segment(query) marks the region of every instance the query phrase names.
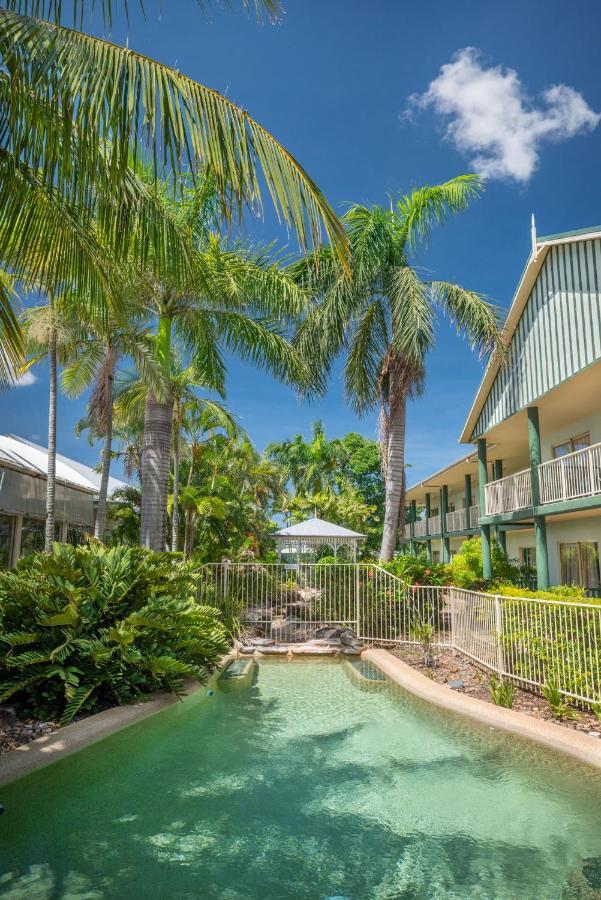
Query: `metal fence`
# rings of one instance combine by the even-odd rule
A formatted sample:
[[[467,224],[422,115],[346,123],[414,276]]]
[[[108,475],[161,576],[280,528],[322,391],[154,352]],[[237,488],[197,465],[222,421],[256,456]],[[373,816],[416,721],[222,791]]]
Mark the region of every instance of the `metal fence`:
[[[297,566],[248,563],[244,564],[207,564],[198,571],[198,600],[228,608],[239,619],[246,633],[288,643],[312,639],[325,626],[349,627],[365,642],[392,644],[419,644],[418,627],[429,624],[434,646],[452,648],[486,670],[535,691],[554,682],[566,696],[582,704],[601,704],[601,605],[484,594],[454,587],[410,586],[375,564],[301,564]]]

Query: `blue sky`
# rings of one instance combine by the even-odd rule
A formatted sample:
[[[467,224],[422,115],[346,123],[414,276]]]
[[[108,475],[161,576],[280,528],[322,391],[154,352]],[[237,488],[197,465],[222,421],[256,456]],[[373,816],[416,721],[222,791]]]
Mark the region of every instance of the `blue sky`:
[[[483,292],[505,309],[509,304],[530,247],[530,213],[535,212],[539,234],[601,224],[601,123],[601,64],[597,45],[601,16],[597,0],[583,0],[570,6],[553,0],[493,4],[466,0],[411,3],[389,0],[284,0],[285,14],[279,25],[259,24],[243,13],[223,10],[202,13],[194,0],[162,3],[146,0],[146,22],[135,11],[130,22],[115,21],[113,39],[169,64],[226,94],[269,128],[305,167],[340,214],[349,202],[386,203],[389,196],[423,183],[435,183],[475,168],[488,176],[486,193],[469,211],[438,229],[418,263],[439,277]],[[463,453],[456,441],[482,372],[482,364],[443,320],[438,329],[437,346],[429,358],[425,396],[411,404],[408,419],[407,458],[412,482]],[[269,377],[231,360],[228,387],[228,402],[259,447],[299,431],[308,433],[313,418],[322,417],[331,437],[353,430],[375,437],[376,414],[359,421],[345,405],[338,368],[325,399],[301,406],[292,392]],[[3,429],[44,441],[47,433],[47,376],[42,365],[35,370],[36,382],[2,394]],[[73,425],[83,413],[86,402],[61,400],[59,410],[59,451],[95,465],[98,451],[73,435]],[[248,224],[253,239],[286,241],[268,213],[265,222]]]

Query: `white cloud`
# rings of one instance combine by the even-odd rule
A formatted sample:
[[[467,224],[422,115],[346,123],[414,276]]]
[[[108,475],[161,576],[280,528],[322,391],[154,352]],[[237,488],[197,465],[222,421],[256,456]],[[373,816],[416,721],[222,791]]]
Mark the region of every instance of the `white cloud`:
[[[496,66],[487,67],[482,61],[479,51],[474,48],[466,48],[457,52],[449,63],[442,66],[439,75],[430,83],[426,92],[410,98],[410,108],[431,108],[446,120],[446,135],[460,152],[470,158],[470,163],[478,173],[488,178],[511,179],[521,182],[529,181],[538,164],[541,144],[545,141],[560,141],[595,128],[601,117],[589,107],[581,93],[564,84],[555,85],[544,91],[539,102],[535,104],[529,98],[515,70]]]
[[[38,380],[36,375],[30,370],[27,370],[14,381],[13,387],[26,387],[35,384]]]

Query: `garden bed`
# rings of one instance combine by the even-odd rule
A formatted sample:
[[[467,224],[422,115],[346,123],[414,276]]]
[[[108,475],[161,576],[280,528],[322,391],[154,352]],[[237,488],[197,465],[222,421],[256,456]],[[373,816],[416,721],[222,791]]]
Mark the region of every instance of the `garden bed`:
[[[489,687],[490,675],[479,669],[466,658],[449,650],[437,650],[436,655],[436,665],[434,669],[425,665],[420,649],[408,647],[387,647],[391,653],[412,667],[441,684],[447,685],[451,681],[462,681],[464,686],[458,689],[461,693],[492,703]],[[601,721],[590,711],[578,710],[579,719],[558,720],[554,716],[546,700],[536,694],[517,688],[512,708],[538,718],[554,722],[568,728],[601,738]]]
[[[12,720],[0,720],[0,755],[10,751],[18,747],[29,743],[37,738],[49,735],[58,729],[58,722],[43,722],[33,719],[16,719]]]

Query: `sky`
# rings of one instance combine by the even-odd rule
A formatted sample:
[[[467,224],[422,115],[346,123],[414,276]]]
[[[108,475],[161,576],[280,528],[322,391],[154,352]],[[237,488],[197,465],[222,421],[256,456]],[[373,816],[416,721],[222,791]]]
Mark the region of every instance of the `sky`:
[[[196,0],[145,0],[146,19],[133,8],[129,22],[117,16],[110,37],[162,62],[225,94],[268,128],[302,164],[340,215],[351,202],[388,204],[390,198],[422,184],[435,183],[474,170],[486,177],[486,192],[469,210],[433,231],[429,247],[415,259],[422,271],[483,293],[506,311],[530,250],[530,216],[534,212],[539,235],[601,224],[601,58],[598,51],[601,10],[597,0],[578,0],[570,5],[553,0],[504,0],[503,4],[471,0],[406,2],[402,0],[284,0],[284,14],[279,24],[259,24],[232,0],[231,9],[200,10]],[[417,481],[468,451],[458,445],[458,436],[482,375],[483,363],[443,319],[437,325],[437,343],[427,360],[426,393],[409,405],[407,428],[409,482]],[[344,401],[340,364],[335,369],[327,395],[312,404],[300,403],[290,388],[276,384],[270,376],[230,359],[227,402],[258,447],[300,432],[309,435],[312,420],[321,417],[331,438],[352,430],[376,438],[376,413],[358,420]],[[1,395],[2,429],[44,443],[47,435],[47,374],[42,363],[19,386]],[[74,423],[85,413],[85,397],[75,401],[60,398],[58,450],[95,466],[99,450],[73,434]],[[252,240],[287,242],[268,210],[264,221],[246,223]],[[89,29],[102,33],[97,22]]]

